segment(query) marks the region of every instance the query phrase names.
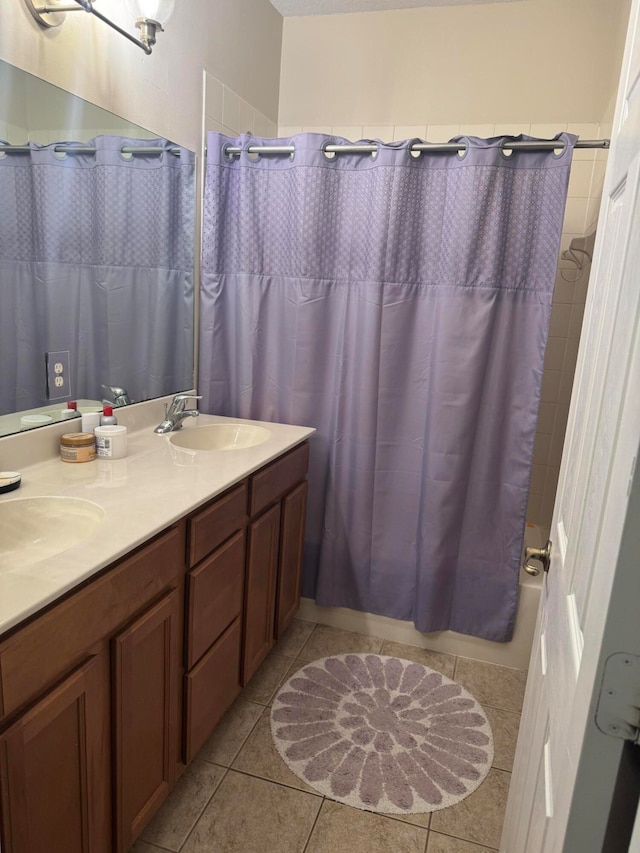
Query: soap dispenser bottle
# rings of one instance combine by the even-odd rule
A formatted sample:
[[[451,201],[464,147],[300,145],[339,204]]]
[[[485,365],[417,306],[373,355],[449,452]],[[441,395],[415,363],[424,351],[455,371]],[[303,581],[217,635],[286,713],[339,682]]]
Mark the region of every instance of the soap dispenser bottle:
[[[118,423],[117,417],[113,415],[113,407],[105,405],[103,409],[103,413],[100,418],[100,426],[113,425],[117,425]]]

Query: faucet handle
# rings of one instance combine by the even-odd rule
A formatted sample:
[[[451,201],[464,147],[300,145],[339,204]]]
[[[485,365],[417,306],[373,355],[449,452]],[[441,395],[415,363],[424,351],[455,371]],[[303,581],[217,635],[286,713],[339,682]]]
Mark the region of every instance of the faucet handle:
[[[165,405],[166,418],[167,417],[172,414],[176,414],[185,410],[186,401],[193,399],[197,400],[202,399],[202,395],[182,394],[176,394],[167,409],[166,404]]]
[[[190,399],[194,399],[198,400],[202,399],[202,395],[184,394],[181,393],[174,396],[173,401],[174,402],[182,401],[186,401]]]

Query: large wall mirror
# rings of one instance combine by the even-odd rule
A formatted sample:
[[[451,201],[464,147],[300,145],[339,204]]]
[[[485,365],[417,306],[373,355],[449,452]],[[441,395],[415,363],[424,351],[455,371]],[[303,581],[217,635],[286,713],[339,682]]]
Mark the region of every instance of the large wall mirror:
[[[194,260],[195,154],[16,68],[0,60],[0,436],[69,416],[68,402],[77,401],[79,410],[99,407],[105,399],[119,406],[194,388]]]

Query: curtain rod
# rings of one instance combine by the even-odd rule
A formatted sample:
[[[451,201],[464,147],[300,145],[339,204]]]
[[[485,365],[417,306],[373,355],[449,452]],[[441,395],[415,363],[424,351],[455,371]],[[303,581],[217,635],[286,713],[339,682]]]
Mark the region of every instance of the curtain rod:
[[[160,156],[166,151],[176,156],[180,155],[181,150],[178,146],[167,149],[150,146],[146,147],[124,146],[118,152],[123,154]],[[78,154],[95,154],[97,150],[95,147],[79,145],[60,144],[54,146],[55,153]],[[27,145],[12,145],[0,144],[0,152],[11,153],[31,153],[31,148]]]
[[[526,150],[530,151],[547,150],[553,150],[566,147],[562,141],[548,140],[534,141],[516,141],[503,143],[502,148],[506,150]],[[327,144],[321,149],[328,154],[357,153],[375,153],[378,149],[378,145],[373,143],[363,143],[361,144]],[[464,143],[426,143],[420,142],[412,144],[409,150],[413,152],[457,152],[466,150]],[[258,154],[289,155],[295,153],[295,145],[273,146],[267,146],[251,145],[244,149],[248,154]],[[610,139],[601,139],[597,140],[578,140],[575,144],[574,148],[591,148],[608,149],[610,145]],[[228,157],[239,156],[243,149],[230,145],[225,147],[225,153]]]

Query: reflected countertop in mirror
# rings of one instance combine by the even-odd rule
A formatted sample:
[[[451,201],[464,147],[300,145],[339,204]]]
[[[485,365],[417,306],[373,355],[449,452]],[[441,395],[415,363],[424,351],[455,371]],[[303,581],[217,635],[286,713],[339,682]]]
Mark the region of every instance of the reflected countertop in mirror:
[[[63,419],[68,400],[84,400],[85,405],[100,405],[105,401],[119,405],[151,399],[194,387],[194,272],[195,154],[12,66],[0,61],[0,365],[0,435],[38,426],[38,414],[43,424]]]

